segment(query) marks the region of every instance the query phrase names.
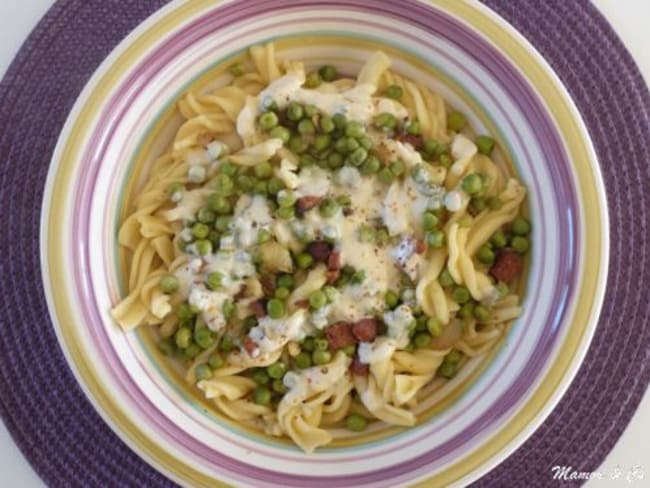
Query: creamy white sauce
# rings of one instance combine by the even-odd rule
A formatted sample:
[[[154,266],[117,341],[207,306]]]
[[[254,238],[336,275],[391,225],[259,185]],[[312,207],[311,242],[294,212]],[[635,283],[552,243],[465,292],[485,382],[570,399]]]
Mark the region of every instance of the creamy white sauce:
[[[264,109],[274,103],[282,110],[291,102],[314,105],[323,113],[328,115],[341,114],[345,115],[347,119],[367,123],[376,115],[380,113],[390,113],[401,120],[409,115],[407,109],[397,101],[381,97],[372,97],[377,87],[368,83],[359,84],[340,92],[327,91],[301,88],[305,81],[304,71],[295,70],[275,80],[256,97],[250,97],[247,101],[237,120],[237,130],[240,136],[245,139],[251,138],[255,133],[255,122],[257,118]]]
[[[315,366],[304,370],[300,372],[291,371],[285,374],[283,381],[284,385],[289,389],[280,402],[279,410],[301,403],[305,399],[312,394],[326,390],[337,383],[346,375],[350,360],[344,354],[338,354],[332,363],[322,366]]]
[[[371,364],[385,361],[389,359],[397,348],[397,344],[395,339],[384,337],[378,337],[372,342],[361,342],[358,347],[358,354],[360,362],[367,364]]]
[[[310,196],[323,197],[328,194],[330,188],[332,177],[331,172],[325,170],[316,166],[311,166],[304,168],[299,172],[295,189],[295,193],[297,197]]]
[[[415,319],[414,319],[411,308],[407,305],[403,304],[391,311],[386,311],[383,316],[384,322],[387,326],[387,333],[388,337],[395,339],[398,348],[406,347],[409,341],[408,333],[411,325]]]
[[[219,291],[210,291],[201,283],[196,283],[192,285],[188,298],[188,303],[202,312],[202,316],[208,327],[214,331],[220,331],[226,324],[226,320],[223,313],[223,306],[226,301],[230,299],[230,295]]]
[[[206,147],[207,152],[212,160],[215,160],[228,153],[229,149],[227,145],[220,141],[215,140],[208,144]]]
[[[305,310],[299,309],[292,315],[288,317],[277,319],[273,319],[267,316],[259,320],[258,325],[252,328],[249,333],[249,337],[257,344],[259,352],[262,354],[275,351],[283,347],[290,341],[302,341],[306,336],[308,329],[307,314]]]
[[[393,258],[400,266],[405,273],[414,281],[418,281],[418,273],[420,265],[423,261],[423,259],[420,255],[416,253],[417,241],[413,236],[404,236],[396,247],[392,249],[391,254]]]
[[[257,240],[257,236],[260,229],[266,229],[268,230],[273,221],[266,197],[259,195],[252,196],[248,195],[243,195],[238,201],[235,207],[233,223],[234,225],[235,239],[240,246],[247,248],[255,244]]]
[[[207,198],[212,192],[210,189],[201,188],[184,192],[182,200],[173,208],[162,213],[163,217],[169,221],[176,221],[180,220],[185,221],[190,221],[194,220],[195,216],[199,209],[205,206]]]

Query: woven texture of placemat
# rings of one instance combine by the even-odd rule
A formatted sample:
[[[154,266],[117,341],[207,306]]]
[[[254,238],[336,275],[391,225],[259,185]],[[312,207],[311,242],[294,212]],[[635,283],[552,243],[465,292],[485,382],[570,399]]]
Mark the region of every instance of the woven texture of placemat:
[[[69,369],[59,347],[48,314],[40,278],[39,229],[41,199],[50,158],[69,110],[90,76],[119,41],[151,13],[165,4],[166,0],[59,0],[29,37],[0,85],[0,222],[5,230],[0,235],[0,414],[20,449],[49,486],[166,486],[172,484],[145,463],[113,434],[88,402]],[[611,225],[611,261],[605,302],[598,329],[585,361],[571,387],[544,425],[516,452],[475,484],[481,487],[553,486],[551,467],[566,464],[579,471],[593,471],[600,465],[627,425],[650,381],[650,302],[645,284],[650,280],[650,202],[645,187],[650,178],[650,96],[641,75],[617,36],[595,8],[585,1],[484,0],[528,38],[547,59],[568,88],[587,123],[597,150],[606,186]]]

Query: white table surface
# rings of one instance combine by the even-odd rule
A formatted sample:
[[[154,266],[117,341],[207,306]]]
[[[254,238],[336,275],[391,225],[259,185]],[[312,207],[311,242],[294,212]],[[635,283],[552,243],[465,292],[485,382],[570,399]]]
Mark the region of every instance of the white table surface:
[[[587,488],[607,488],[618,485],[643,486],[650,486],[650,453],[647,447],[647,439],[650,432],[650,389],[646,394],[636,414],[619,441],[598,471],[602,474],[604,479],[598,480],[594,477],[587,484]],[[609,20],[623,40],[639,65],[647,82],[650,80],[650,49],[648,49],[648,19],[650,19],[650,0],[594,0],[594,2]],[[4,75],[9,64],[29,33],[49,7],[54,4],[54,0],[24,0],[16,1],[0,0],[0,76]],[[4,425],[0,421],[0,471],[4,483],[23,488],[36,488],[44,485],[15,445]],[[634,477],[628,482],[625,478],[626,473],[636,469],[636,474],[644,474],[645,479],[641,481]],[[618,471],[622,476],[616,481],[611,480],[612,475]]]

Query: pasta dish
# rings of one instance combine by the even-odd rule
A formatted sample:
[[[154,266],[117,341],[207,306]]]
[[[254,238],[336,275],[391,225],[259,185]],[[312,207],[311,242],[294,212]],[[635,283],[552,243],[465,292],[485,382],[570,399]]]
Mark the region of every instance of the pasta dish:
[[[417,406],[438,386],[450,381],[467,362],[492,350],[521,311],[518,288],[530,242],[531,223],[522,215],[527,190],[496,158],[499,146],[491,136],[474,134],[464,115],[431,90],[390,70],[390,59],[382,51],[372,54],[354,79],[341,75],[329,64],[307,72],[302,61],[277,61],[273,44],[251,48],[245,61],[231,65],[227,83],[199,92],[190,91],[177,104],[184,120],[167,152],[155,161],[119,229],[119,242],[126,255],[127,294],[111,312],[126,332],[141,325],[154,326],[160,350],[185,369],[187,382],[200,390],[222,415],[271,436],[288,437],[307,453],[331,442],[340,428],[359,433],[379,421],[398,426],[414,426]]]

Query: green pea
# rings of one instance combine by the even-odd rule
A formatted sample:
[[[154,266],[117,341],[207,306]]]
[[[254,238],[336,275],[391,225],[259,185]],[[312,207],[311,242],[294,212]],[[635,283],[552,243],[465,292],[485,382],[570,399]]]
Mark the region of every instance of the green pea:
[[[439,230],[433,230],[425,233],[425,239],[428,245],[435,248],[440,248],[444,245],[445,241],[445,235],[443,231]]]
[[[475,197],[471,199],[471,205],[475,211],[479,213],[483,211],[487,208],[487,203],[485,199],[480,197]]]
[[[301,346],[301,350],[309,352],[312,352],[315,348],[315,339],[312,337],[306,337],[302,342],[300,346]]]
[[[314,139],[313,145],[316,150],[318,151],[322,151],[328,148],[331,142],[331,136],[328,134],[318,134]]]
[[[194,331],[194,340],[201,348],[206,349],[214,344],[214,338],[211,332],[207,327],[203,326],[199,327],[197,326]]]
[[[349,207],[351,204],[351,198],[347,195],[340,195],[336,197],[336,201],[340,206],[345,207]]]
[[[192,226],[191,231],[193,236],[198,239],[204,239],[208,236],[210,229],[207,225],[203,223],[197,222]]]
[[[390,239],[389,233],[388,233],[387,229],[383,228],[381,228],[376,231],[375,237],[375,241],[377,245],[381,246],[385,246],[389,243]]]
[[[208,197],[208,204],[209,208],[218,214],[222,214],[221,215],[230,213],[232,208],[229,199],[224,196],[217,194],[213,194]]]
[[[362,224],[358,230],[358,237],[360,242],[371,243],[375,241],[375,229],[366,224]]]
[[[278,299],[274,298],[268,301],[266,306],[269,317],[273,319],[279,319],[285,315],[285,307],[284,302]]]
[[[296,154],[301,154],[307,151],[308,147],[308,143],[299,136],[292,136],[288,144],[289,150]]]
[[[391,162],[389,168],[390,168],[390,172],[394,174],[396,176],[400,176],[405,173],[403,172],[405,171],[404,164],[402,161],[399,160]]]
[[[178,280],[173,274],[168,274],[161,277],[159,282],[159,286],[162,292],[166,294],[171,294],[178,290],[179,285]]]
[[[336,113],[332,118],[333,121],[335,125],[336,129],[343,130],[344,130],[347,125],[347,121],[346,117],[342,114],[340,113]]]
[[[522,254],[526,253],[529,249],[530,245],[529,241],[526,237],[518,236],[514,236],[510,242],[510,246],[518,253]]]
[[[245,72],[245,68],[243,63],[241,62],[236,62],[236,63],[230,66],[229,69],[230,74],[235,77],[239,77],[243,75]]]
[[[279,207],[284,208],[293,207],[297,200],[296,196],[293,192],[284,190],[279,192],[277,196],[277,200]]]
[[[303,106],[296,102],[291,102],[287,109],[287,117],[288,119],[296,122],[300,120],[304,117],[304,111]]]
[[[335,216],[339,210],[339,206],[336,200],[329,198],[325,198],[319,205],[319,211],[322,217],[326,218],[330,218]]]
[[[413,340],[414,344],[417,348],[424,348],[429,346],[431,342],[431,335],[427,332],[421,332],[417,334],[416,334]]]
[[[232,194],[234,189],[235,185],[231,177],[225,174],[218,174],[213,181],[216,193],[223,196],[228,196]]]
[[[212,243],[208,240],[197,240],[195,243],[196,250],[197,252],[200,256],[204,256],[208,255],[212,253]]]
[[[357,121],[349,121],[345,129],[345,135],[349,137],[354,137],[352,138],[359,139],[365,135],[365,130],[363,124]]]
[[[332,132],[336,129],[336,126],[332,117],[325,115],[324,115],[320,118],[319,125],[320,131],[326,134],[330,134]]]
[[[491,137],[484,135],[480,135],[475,138],[475,143],[478,149],[478,152],[485,155],[490,156],[493,150],[495,145],[495,141]]]
[[[257,369],[252,375],[253,382],[254,381],[259,385],[264,385],[268,384],[270,380],[269,376],[265,370],[263,369]]]
[[[375,174],[379,171],[381,167],[381,163],[377,157],[373,155],[369,155],[363,164],[360,169],[361,173],[366,175]]]
[[[332,169],[337,169],[343,166],[344,162],[344,156],[338,152],[333,152],[328,156],[327,163],[328,167]]]
[[[309,297],[309,302],[310,306],[314,309],[319,309],[326,305],[327,301],[327,298],[324,292],[320,290],[313,292]]]
[[[465,127],[466,123],[466,118],[462,113],[457,111],[453,111],[448,115],[447,120],[447,128],[452,131],[457,132],[461,131]]]
[[[176,332],[174,337],[176,345],[181,349],[185,349],[189,346],[192,336],[192,330],[188,327],[180,327]]]
[[[335,147],[337,151],[344,154],[348,154],[358,149],[360,146],[357,140],[353,138],[349,137],[343,137],[336,142]]]
[[[285,394],[287,391],[287,389],[282,380],[283,379],[274,379],[271,384],[271,387],[274,392],[281,394]]]
[[[367,420],[359,414],[353,413],[346,417],[345,424],[347,429],[355,432],[359,432],[364,431],[367,427]]]
[[[450,155],[446,153],[444,153],[439,156],[439,161],[438,161],[441,166],[445,168],[449,168],[453,165],[453,161]]]
[[[285,127],[281,126],[275,126],[269,133],[270,138],[276,138],[282,140],[283,144],[287,144],[291,138],[291,134],[289,129]]]
[[[216,214],[213,211],[206,207],[204,207],[199,210],[197,214],[197,218],[201,223],[206,224],[210,224],[214,222],[216,218]]]
[[[257,326],[258,322],[256,317],[254,316],[249,316],[244,319],[244,326],[246,330],[249,330],[256,326]]]
[[[295,217],[295,207],[281,207],[276,210],[276,215],[281,219],[285,220],[289,220]]]
[[[225,175],[231,177],[231,178],[237,174],[239,167],[235,164],[229,162],[225,162],[219,166],[219,171],[220,173]]]
[[[394,85],[389,85],[386,89],[385,93],[386,97],[396,100],[402,99],[401,98],[403,94],[403,89],[398,85],[396,85],[392,84]]]
[[[366,272],[363,270],[357,270],[350,278],[350,283],[353,284],[360,284],[364,282],[366,278]]]
[[[263,180],[258,180],[260,181],[255,181],[253,188],[253,192],[260,195],[264,195],[268,194],[268,182]]]
[[[385,294],[384,298],[386,306],[390,309],[394,308],[398,305],[399,301],[399,295],[395,292],[391,290],[387,290]]]
[[[269,406],[271,402],[271,393],[269,389],[263,386],[258,386],[253,393],[253,400],[255,404],[263,406]]]
[[[323,287],[323,291],[326,297],[328,303],[331,303],[335,301],[339,295],[338,290],[332,286],[328,286]]]
[[[431,336],[436,337],[440,336],[442,334],[443,326],[441,322],[435,317],[429,317],[426,323],[427,329],[431,335]]]
[[[295,356],[294,360],[295,366],[299,369],[304,369],[309,368],[312,364],[312,360],[311,355],[305,352],[300,352],[299,354]]]
[[[526,218],[519,217],[512,221],[510,228],[513,234],[520,236],[526,236],[530,233],[531,227],[529,222]]]
[[[329,65],[323,65],[318,71],[320,77],[323,81],[330,82],[336,79],[337,75],[337,70],[335,66]]]
[[[232,222],[232,218],[228,216],[218,216],[215,221],[215,227],[218,231],[223,232],[225,232],[229,230],[231,222]]]
[[[279,287],[275,290],[274,295],[274,297],[279,299],[281,300],[285,300],[290,296],[291,292],[288,288],[280,287]]]
[[[266,112],[261,115],[260,116],[258,121],[260,126],[263,131],[267,132],[274,128],[278,125],[279,121],[278,116],[273,112]]]
[[[507,238],[503,231],[499,230],[494,233],[490,239],[490,241],[494,247],[498,248],[502,248],[506,246],[507,244]]]
[[[279,379],[283,377],[287,369],[285,364],[281,362],[277,362],[270,365],[266,368],[266,372],[268,376],[273,379]]]
[[[423,144],[423,151],[427,157],[435,156],[439,155],[438,152],[441,145],[438,141],[431,139],[427,139]]]
[[[294,280],[292,276],[288,274],[283,274],[278,277],[277,282],[277,286],[280,287],[288,289],[293,289],[294,285]]]
[[[231,300],[227,300],[223,303],[222,308],[222,312],[226,320],[230,320],[235,310],[235,306],[233,302]]]
[[[313,134],[315,133],[315,128],[313,122],[309,119],[302,119],[298,124],[297,128],[298,132],[302,135]]]
[[[452,295],[452,299],[457,303],[462,305],[469,301],[471,297],[469,291],[466,287],[462,286],[458,286],[453,290]]]
[[[267,161],[259,163],[254,167],[254,173],[257,178],[262,179],[267,179],[271,177],[273,173],[273,166]]]
[[[457,368],[456,365],[446,362],[443,361],[439,367],[437,371],[437,374],[445,378],[449,379],[455,376]]]
[[[314,88],[318,87],[321,83],[322,81],[318,72],[311,72],[307,74],[306,79],[304,86],[307,88]]]
[[[502,200],[498,197],[494,196],[495,197],[489,197],[487,200],[487,205],[490,210],[498,210],[502,208],[503,204]]]
[[[189,359],[193,359],[194,358],[200,354],[202,350],[198,344],[194,343],[190,343],[183,353],[185,357]]]
[[[323,338],[319,339],[314,339],[315,350],[327,351],[329,348],[329,343],[327,339]]]
[[[397,123],[397,119],[393,114],[384,112],[378,115],[373,119],[373,123],[376,128],[386,132],[392,131],[396,127]]]
[[[488,319],[490,315],[490,312],[488,308],[483,305],[478,304],[480,305],[475,306],[473,313],[475,318],[479,321],[483,322],[484,321]]]
[[[431,212],[424,212],[422,219],[422,226],[425,231],[429,231],[434,230],[438,226],[439,220],[437,216]]]
[[[407,121],[405,124],[405,130],[407,134],[414,135],[420,135],[421,133],[421,126],[419,121],[418,120],[414,120],[412,121]]]
[[[215,272],[211,272],[207,275],[206,280],[206,286],[211,290],[215,290],[221,286],[223,276],[220,272],[216,271]]]
[[[354,356],[356,352],[356,345],[352,344],[350,344],[340,349],[343,351],[346,356],[350,357],[354,357]]]
[[[257,236],[257,241],[256,239],[257,244],[262,244],[269,241],[271,238],[271,232],[267,229],[263,228],[258,231]]]
[[[236,176],[236,187],[240,192],[244,193],[248,193],[253,189],[254,181],[250,176],[244,174]]]
[[[459,227],[470,228],[473,222],[473,219],[471,215],[463,215],[458,221],[458,222]]]
[[[310,267],[313,263],[313,257],[308,253],[301,253],[296,256],[296,263],[300,269],[306,269]]]
[[[484,263],[482,264],[490,265],[494,262],[495,258],[495,254],[489,246],[483,244],[478,250],[476,256],[479,262]]]
[[[382,168],[378,173],[378,177],[380,181],[386,184],[391,184],[395,178],[395,176],[392,171],[388,168]]]
[[[192,310],[189,304],[185,302],[186,303],[181,303],[178,307],[176,311],[177,316],[181,322],[187,322],[193,319],[194,315],[195,315]]]
[[[347,161],[354,166],[361,166],[368,157],[368,152],[364,148],[360,147],[355,150],[348,156]]]
[[[179,182],[176,182],[169,185],[166,190],[168,197],[172,202],[176,203],[181,200],[183,196],[184,188],[183,184]]]
[[[315,365],[322,365],[326,364],[330,362],[332,358],[332,354],[326,350],[316,349],[312,354],[312,360]]]
[[[160,339],[157,344],[159,350],[162,354],[166,356],[170,356],[174,351],[174,347],[170,339]]]
[[[229,352],[233,350],[235,346],[231,337],[227,335],[223,335],[221,339],[219,346],[219,349],[223,352]]]
[[[318,115],[319,112],[318,107],[312,104],[307,104],[304,108],[305,117],[310,118],[316,115]]]
[[[270,195],[275,195],[285,188],[285,187],[284,183],[280,179],[276,177],[272,177],[272,178],[268,180],[267,186],[267,190]]]
[[[461,185],[463,191],[470,195],[474,195],[480,193],[483,189],[483,181],[479,174],[471,173],[463,178]]]
[[[210,355],[210,356],[208,360],[208,363],[213,370],[219,369],[219,368],[223,367],[224,363],[224,361],[222,357],[219,353],[215,352]]]
[[[211,378],[212,376],[212,371],[209,365],[204,363],[196,366],[195,371],[195,375],[197,380],[206,380]]]
[[[461,318],[466,319],[473,317],[475,305],[471,302],[466,302],[468,303],[463,304],[460,309],[459,308],[458,314]]]
[[[368,151],[372,148],[373,144],[372,139],[366,136],[359,138],[358,141],[361,147],[362,147]]]

